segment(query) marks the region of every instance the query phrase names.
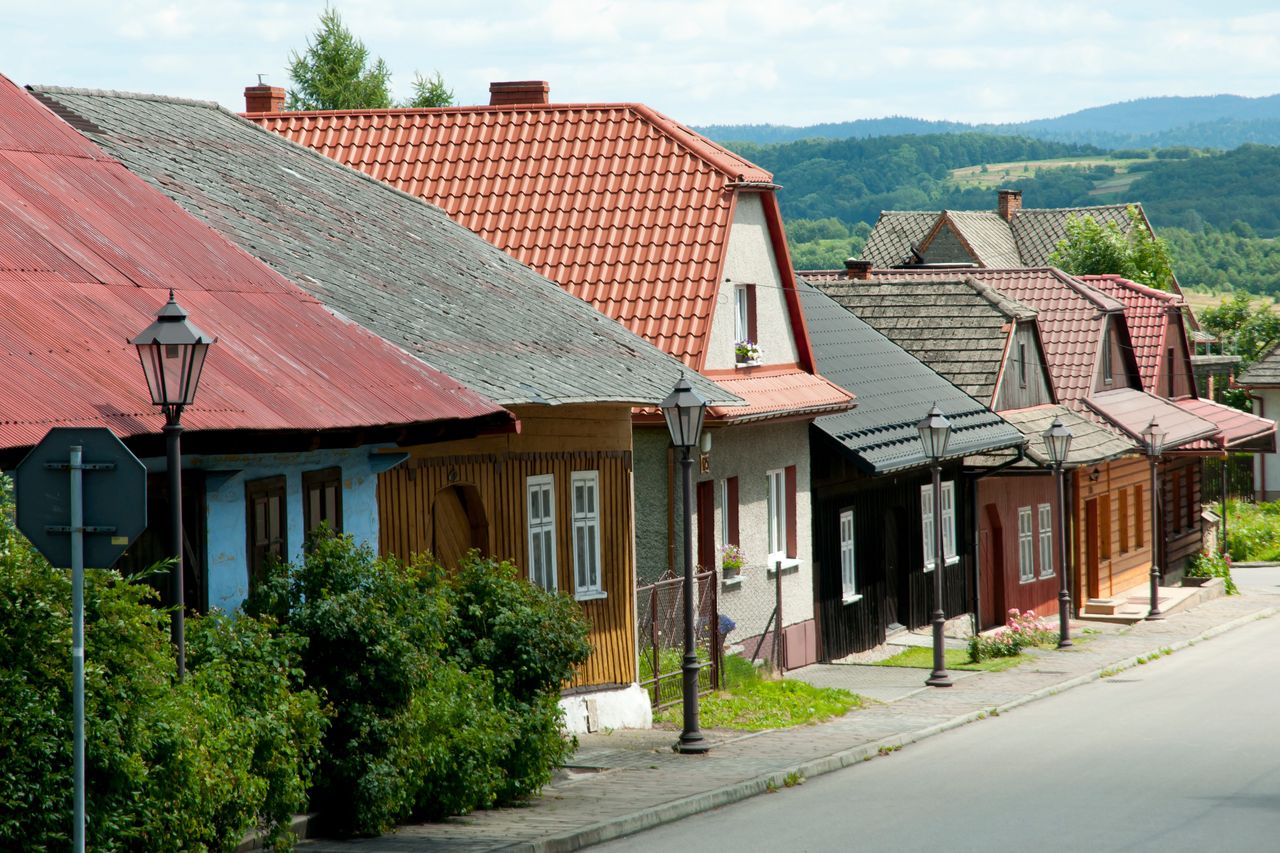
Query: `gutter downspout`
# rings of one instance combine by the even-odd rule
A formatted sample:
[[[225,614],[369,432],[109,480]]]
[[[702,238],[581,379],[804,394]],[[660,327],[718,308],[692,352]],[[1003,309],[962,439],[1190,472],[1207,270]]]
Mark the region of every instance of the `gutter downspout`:
[[[975,597],[972,618],[972,628],[975,637],[980,631],[981,581],[981,570],[979,557],[977,553],[979,538],[980,512],[978,505],[977,488],[978,480],[998,473],[1026,459],[1026,446],[1022,445],[1017,448],[1016,457],[989,469],[985,469],[980,473],[971,473],[969,480],[970,504],[975,510],[971,521],[971,532],[973,571]]]

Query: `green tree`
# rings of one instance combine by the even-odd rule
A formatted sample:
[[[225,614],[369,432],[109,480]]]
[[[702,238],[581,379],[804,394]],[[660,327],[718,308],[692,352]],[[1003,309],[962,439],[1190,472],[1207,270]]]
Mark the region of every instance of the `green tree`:
[[[390,71],[380,57],[371,62],[368,50],[343,24],[339,12],[327,6],[320,16],[320,27],[308,44],[306,53],[290,52],[290,76],[295,86],[288,91],[287,110],[371,109],[391,107]]]
[[[1255,361],[1280,339],[1280,315],[1275,312],[1272,305],[1265,301],[1256,302],[1244,293],[1236,293],[1229,299],[1224,299],[1219,305],[1202,311],[1198,317],[1203,328],[1218,337],[1222,342],[1226,351],[1233,352],[1242,357],[1242,368],[1247,367]]]
[[[453,106],[455,103],[454,92],[446,86],[440,73],[436,71],[432,76],[426,77],[419,73],[414,76],[412,97],[405,102],[404,106],[410,108],[425,108]]]
[[[1166,243],[1154,236],[1135,207],[1126,209],[1130,224],[1127,231],[1114,222],[1100,224],[1090,215],[1069,217],[1066,226],[1067,238],[1059,242],[1050,257],[1052,264],[1073,275],[1091,275],[1114,274],[1162,290],[1170,290],[1173,282],[1173,272]]]

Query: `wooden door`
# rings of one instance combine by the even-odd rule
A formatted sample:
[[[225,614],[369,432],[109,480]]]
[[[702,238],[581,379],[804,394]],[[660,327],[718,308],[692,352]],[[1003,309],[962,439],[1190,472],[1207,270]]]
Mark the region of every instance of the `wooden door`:
[[[1087,576],[1088,598],[1100,598],[1099,534],[1098,502],[1096,498],[1085,501],[1085,565]]]
[[[1004,545],[1002,527],[999,521],[998,510],[996,504],[987,504],[983,511],[984,523],[979,532],[979,559],[981,591],[980,612],[982,630],[1004,624],[1005,610]]]
[[[440,564],[449,568],[456,568],[460,559],[473,547],[485,555],[488,551],[488,529],[485,511],[478,492],[472,485],[455,485],[443,489],[438,492],[432,506],[432,553]]]

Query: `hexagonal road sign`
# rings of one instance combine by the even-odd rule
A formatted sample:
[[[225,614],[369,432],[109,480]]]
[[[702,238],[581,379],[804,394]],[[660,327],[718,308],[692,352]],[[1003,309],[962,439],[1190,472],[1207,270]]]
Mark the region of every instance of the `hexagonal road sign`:
[[[55,428],[51,429],[18,466],[15,473],[16,525],[40,552],[56,567],[71,568],[70,503],[71,491],[69,470],[70,448],[76,444],[83,448],[84,566],[108,569],[146,527],[146,469],[108,428]]]

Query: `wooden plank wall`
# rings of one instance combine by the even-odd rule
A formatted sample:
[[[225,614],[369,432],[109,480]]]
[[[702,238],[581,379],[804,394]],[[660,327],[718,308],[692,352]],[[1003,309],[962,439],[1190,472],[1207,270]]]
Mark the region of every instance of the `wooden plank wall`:
[[[1202,503],[1201,492],[1201,467],[1199,457],[1175,457],[1168,458],[1161,468],[1161,485],[1166,547],[1160,559],[1162,573],[1183,569],[1185,562],[1203,547],[1201,520]]]
[[[1002,575],[989,578],[984,571],[981,608],[983,628],[1006,624],[1008,609],[1033,610],[1042,618],[1057,613],[1057,601],[1060,588],[1056,483],[1052,474],[1032,475],[1009,475],[986,478],[979,481],[978,517],[980,538],[985,531],[991,548],[1000,548],[999,558],[991,561],[1002,568]],[[1018,508],[1027,506],[1032,509],[1033,543],[1036,578],[1023,584],[1020,574]],[[1040,578],[1039,520],[1038,506],[1048,502],[1052,507],[1054,576]],[[992,507],[998,518],[998,525],[991,515]]]
[[[411,448],[412,459],[379,476],[378,493],[382,552],[406,557],[430,551],[432,539],[432,501],[441,490],[464,484],[474,486],[482,499],[488,523],[490,554],[526,566],[527,546],[525,486],[528,476],[551,474],[555,477],[557,578],[560,591],[573,594],[571,499],[570,484],[573,471],[594,470],[599,472],[601,579],[607,598],[580,602],[591,624],[592,654],[569,687],[625,685],[636,681],[631,432],[630,409],[617,405],[513,408],[523,423],[522,433]]]
[[[1099,536],[1105,537],[1107,547],[1100,549],[1099,576],[1096,581],[1099,594],[1103,598],[1124,593],[1146,582],[1150,571],[1152,558],[1150,524],[1149,464],[1146,457],[1134,455],[1097,466],[1098,479],[1090,480],[1090,468],[1079,469],[1074,474],[1073,566],[1076,572],[1076,585],[1081,599],[1087,597],[1090,586],[1086,571],[1086,526],[1085,505],[1089,499],[1099,499]],[[1121,490],[1129,490],[1126,501],[1129,551],[1121,551],[1119,524],[1122,501],[1119,494]],[[1138,548],[1135,533],[1136,519],[1140,516],[1143,526],[1142,545]],[[1134,491],[1135,486],[1142,486],[1141,511],[1135,506]],[[1109,552],[1109,560],[1101,557]],[[1075,603],[1083,606],[1082,600]]]

